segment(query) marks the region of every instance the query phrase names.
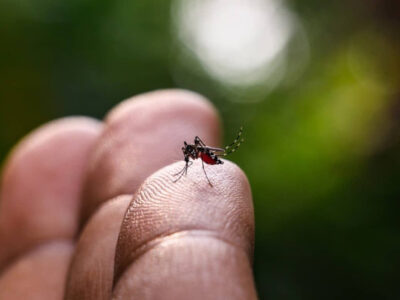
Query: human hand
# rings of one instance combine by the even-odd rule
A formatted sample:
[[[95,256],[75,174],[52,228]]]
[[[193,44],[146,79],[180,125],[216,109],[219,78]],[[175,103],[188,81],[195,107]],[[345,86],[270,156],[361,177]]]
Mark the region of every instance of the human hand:
[[[250,187],[244,174],[237,166],[227,161],[222,165],[205,167],[213,187],[208,184],[199,161],[195,161],[185,176],[175,183],[173,175],[183,167],[181,148],[184,140],[191,142],[196,134],[212,146],[220,143],[219,117],[213,107],[201,96],[187,91],[165,90],[140,95],[123,102],[111,111],[103,123],[88,118],[76,117],[54,121],[41,127],[20,142],[9,156],[3,169],[0,201],[0,299],[143,299],[255,299],[256,295],[251,268],[254,239],[254,221]]]

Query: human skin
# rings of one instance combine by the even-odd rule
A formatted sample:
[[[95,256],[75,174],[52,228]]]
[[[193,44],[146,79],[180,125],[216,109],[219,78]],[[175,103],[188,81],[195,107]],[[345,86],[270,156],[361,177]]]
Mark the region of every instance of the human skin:
[[[254,222],[251,192],[246,176],[236,165],[226,160],[223,165],[205,167],[213,186],[208,185],[199,159],[189,168],[188,174],[174,184],[174,175],[184,166],[181,148],[184,140],[191,142],[196,134],[209,144],[217,147],[220,143],[220,121],[215,109],[203,96],[183,90],[162,90],[140,95],[124,101],[108,113],[103,123],[86,117],[73,117],[57,120],[44,125],[23,139],[12,151],[6,161],[1,175],[0,206],[0,299],[240,299],[257,299],[252,272],[252,258],[254,247]]]

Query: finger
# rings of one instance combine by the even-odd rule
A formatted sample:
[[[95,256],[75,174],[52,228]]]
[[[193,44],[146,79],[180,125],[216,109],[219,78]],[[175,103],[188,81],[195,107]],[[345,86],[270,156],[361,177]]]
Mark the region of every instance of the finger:
[[[65,282],[68,267],[73,248],[72,243],[68,241],[51,242],[39,247],[28,253],[16,263],[6,269],[0,278],[0,299],[27,300],[57,300],[63,298]]]
[[[54,121],[41,127],[22,140],[12,152],[5,166],[1,184],[0,221],[0,268],[25,251],[43,242],[56,238],[73,238],[77,228],[77,216],[82,183],[89,151],[99,134],[101,127],[100,123],[88,118],[80,118],[76,117]]]
[[[190,168],[187,176],[174,184],[172,175],[182,168],[182,163],[176,163],[162,169],[149,177],[134,196],[122,223],[116,250],[114,299],[123,299],[256,299],[251,267],[254,238],[254,223],[251,193],[247,179],[241,170],[235,165],[226,160],[224,165],[207,166],[207,173],[213,185],[211,188],[203,172],[201,161],[196,161]]]
[[[191,92],[179,90],[163,90],[137,96],[125,101],[118,106],[108,115],[103,133],[95,148],[90,165],[84,193],[84,200],[82,214],[82,222],[84,223],[100,204],[106,200],[122,194],[130,194],[134,192],[146,177],[161,167],[178,160],[182,160],[181,148],[184,140],[192,141],[195,135],[203,136],[205,141],[214,145],[218,144],[220,135],[218,115],[212,105],[200,95]]]
[[[103,204],[90,220],[81,235],[76,248],[69,272],[66,290],[65,300],[73,299],[87,300],[91,299],[96,300],[106,300],[110,299],[113,279],[115,248],[122,220],[132,196],[124,195],[126,196],[120,196]]]

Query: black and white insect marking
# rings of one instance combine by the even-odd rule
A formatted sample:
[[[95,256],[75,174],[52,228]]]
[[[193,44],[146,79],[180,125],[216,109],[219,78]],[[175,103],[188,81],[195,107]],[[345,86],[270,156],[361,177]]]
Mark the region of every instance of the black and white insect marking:
[[[205,170],[204,163],[212,165],[223,164],[223,161],[219,159],[236,151],[236,150],[245,139],[241,139],[243,127],[241,127],[236,138],[232,143],[224,148],[219,148],[207,146],[197,135],[195,138],[193,144],[189,144],[184,140],[184,147],[182,147],[182,151],[184,155],[185,166],[182,170],[174,175],[179,177],[173,182],[177,182],[182,176],[187,174],[187,170],[193,163],[190,159],[194,160],[200,158],[202,162],[202,168],[210,186],[212,185],[209,179]]]

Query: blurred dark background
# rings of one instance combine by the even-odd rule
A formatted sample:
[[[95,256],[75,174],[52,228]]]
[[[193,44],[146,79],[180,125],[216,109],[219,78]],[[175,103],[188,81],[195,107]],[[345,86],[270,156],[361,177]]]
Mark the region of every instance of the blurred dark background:
[[[225,142],[231,142],[240,125],[244,125],[245,145],[231,158],[247,172],[253,190],[256,219],[255,277],[260,299],[400,299],[400,288],[396,275],[400,268],[400,88],[400,4],[396,1],[351,0],[347,1],[211,0],[142,1],[122,0],[109,1],[99,0],[0,0],[0,161],[4,161],[7,153],[18,140],[40,124],[62,116],[79,114],[102,118],[108,110],[123,99],[139,93],[162,88],[176,87],[194,90],[208,97],[220,111],[224,122]]]

